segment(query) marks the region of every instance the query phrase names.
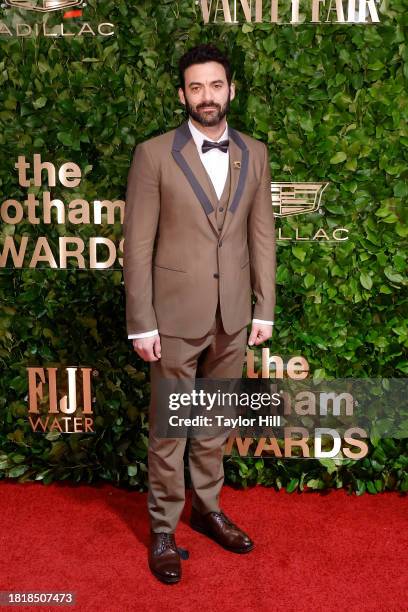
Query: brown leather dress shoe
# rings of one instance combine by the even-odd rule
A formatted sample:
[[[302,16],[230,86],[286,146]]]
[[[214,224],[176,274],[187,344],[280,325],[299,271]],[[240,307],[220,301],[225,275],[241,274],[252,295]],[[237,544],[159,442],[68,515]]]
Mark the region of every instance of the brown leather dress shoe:
[[[174,534],[161,532],[157,533],[150,531],[150,543],[148,560],[151,572],[161,581],[168,584],[172,584],[178,582],[181,577],[181,567],[180,556],[176,544]]]
[[[228,550],[237,553],[246,553],[250,551],[254,548],[254,544],[252,540],[222,512],[210,512],[203,515],[193,507],[191,515],[190,524],[193,529],[209,537]]]

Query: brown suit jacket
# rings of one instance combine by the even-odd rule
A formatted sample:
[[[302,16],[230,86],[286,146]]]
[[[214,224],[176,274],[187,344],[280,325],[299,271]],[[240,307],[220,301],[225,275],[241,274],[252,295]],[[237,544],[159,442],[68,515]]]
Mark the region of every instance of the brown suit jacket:
[[[128,334],[135,334],[158,328],[159,333],[191,339],[204,336],[211,329],[219,298],[223,327],[230,335],[250,323],[251,317],[267,320],[274,319],[276,251],[274,219],[271,200],[269,163],[267,147],[261,142],[228,126],[231,188],[227,211],[221,231],[216,227],[215,212],[218,200],[210,179],[201,161],[187,121],[177,128],[139,144],[135,150],[128,178],[124,224],[124,278],[126,294],[126,317]],[[252,316],[251,290],[257,299]]]

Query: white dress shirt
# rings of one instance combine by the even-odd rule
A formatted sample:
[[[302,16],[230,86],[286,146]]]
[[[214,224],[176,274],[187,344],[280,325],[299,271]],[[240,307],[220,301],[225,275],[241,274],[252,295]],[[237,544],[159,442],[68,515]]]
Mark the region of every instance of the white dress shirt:
[[[228,138],[228,127],[227,123],[222,135],[216,140],[210,138],[202,132],[192,123],[189,118],[188,123],[192,136],[197,147],[200,159],[204,166],[211,180],[218,199],[221,197],[224,188],[228,173],[229,163],[229,150],[225,153],[219,149],[212,149],[203,154],[202,149],[202,144],[204,139],[218,142]],[[151,337],[159,333],[157,329],[141,333],[128,335],[128,339]],[[254,322],[270,325],[274,325],[274,321],[269,321],[257,319],[253,319]]]
[[[200,159],[204,166],[211,180],[219,200],[223,192],[228,173],[229,163],[229,150],[225,153],[219,149],[211,149],[205,153],[202,152],[202,145],[204,140],[215,141],[202,133],[199,129],[195,127],[190,118],[189,121],[189,126],[192,136],[197,147]],[[216,142],[228,139],[228,126],[226,125],[224,132]]]

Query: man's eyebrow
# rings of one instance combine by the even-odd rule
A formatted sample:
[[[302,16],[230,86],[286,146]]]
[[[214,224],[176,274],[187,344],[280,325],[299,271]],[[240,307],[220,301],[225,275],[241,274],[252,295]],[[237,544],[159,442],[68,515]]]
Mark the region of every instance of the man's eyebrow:
[[[190,82],[188,86],[190,87],[196,85],[202,85],[202,83],[200,82]],[[213,81],[211,81],[211,84],[219,83],[223,83],[225,82],[221,79],[217,79]]]

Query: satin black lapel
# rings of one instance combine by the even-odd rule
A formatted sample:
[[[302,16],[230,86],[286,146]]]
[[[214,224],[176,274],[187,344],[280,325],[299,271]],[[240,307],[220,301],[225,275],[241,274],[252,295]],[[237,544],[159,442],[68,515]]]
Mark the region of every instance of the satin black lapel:
[[[243,193],[248,172],[249,156],[249,151],[241,137],[234,129],[229,127],[228,132],[230,141],[229,152],[229,161],[231,177],[231,186],[229,204],[221,233],[221,237],[224,236],[239,205]],[[238,162],[239,167],[236,167],[235,162]]]
[[[175,136],[173,141],[172,152],[173,157],[183,172],[187,179],[201,205],[214,231],[218,235],[214,206],[202,185],[208,185],[209,178],[201,161],[194,141],[188,126],[187,120],[176,131]],[[181,152],[184,148],[184,154]]]

